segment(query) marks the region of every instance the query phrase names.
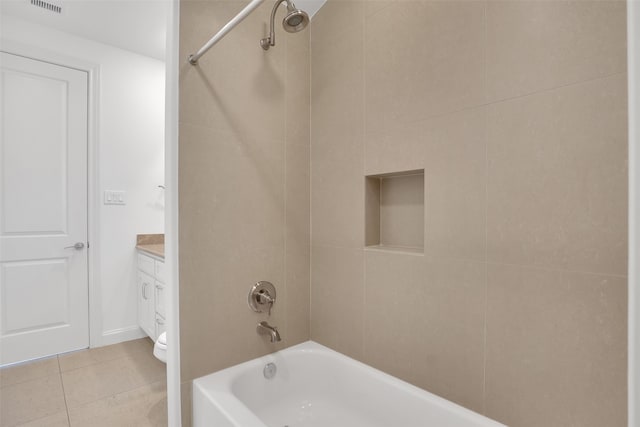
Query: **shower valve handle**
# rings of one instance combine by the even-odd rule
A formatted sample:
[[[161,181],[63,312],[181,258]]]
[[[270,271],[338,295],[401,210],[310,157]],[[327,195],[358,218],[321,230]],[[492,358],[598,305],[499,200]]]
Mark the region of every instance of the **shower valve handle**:
[[[262,304],[268,304],[268,314],[270,317],[271,313],[271,310],[275,301],[267,292],[261,292],[258,296],[259,302]]]
[[[249,291],[248,300],[249,307],[254,311],[260,313],[267,311],[269,316],[270,316],[272,308],[276,301],[276,291],[274,286],[270,282],[264,281],[256,282]]]

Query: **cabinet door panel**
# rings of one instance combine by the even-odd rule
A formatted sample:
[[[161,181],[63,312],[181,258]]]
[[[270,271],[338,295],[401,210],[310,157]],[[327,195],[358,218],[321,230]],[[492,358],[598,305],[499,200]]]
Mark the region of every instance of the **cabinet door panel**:
[[[151,338],[155,340],[155,302],[154,279],[143,272],[138,272],[138,321],[139,325]]]
[[[155,323],[155,332],[157,337],[159,337],[162,333],[166,331],[166,328],[165,321],[161,316],[157,315],[156,314]]]
[[[155,275],[155,260],[148,256],[139,253],[137,259],[138,257],[138,269],[151,276]]]
[[[165,263],[159,260],[155,260],[155,278],[161,282],[166,284],[165,273]]]
[[[155,285],[155,312],[164,318],[166,318],[165,311],[165,289],[163,284],[156,280]]]

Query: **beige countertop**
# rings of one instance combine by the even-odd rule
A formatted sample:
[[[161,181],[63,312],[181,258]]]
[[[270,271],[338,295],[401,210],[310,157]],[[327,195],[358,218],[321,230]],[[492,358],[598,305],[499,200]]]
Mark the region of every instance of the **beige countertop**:
[[[164,259],[164,234],[142,234],[137,236],[136,249],[154,256],[159,257]]]

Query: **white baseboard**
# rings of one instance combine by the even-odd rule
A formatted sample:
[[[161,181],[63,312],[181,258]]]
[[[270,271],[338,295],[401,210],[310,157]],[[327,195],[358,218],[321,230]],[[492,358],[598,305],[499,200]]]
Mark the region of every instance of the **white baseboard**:
[[[103,332],[101,341],[100,346],[110,345],[132,340],[142,338],[147,336],[142,329],[136,325],[132,326],[123,328],[115,329]]]

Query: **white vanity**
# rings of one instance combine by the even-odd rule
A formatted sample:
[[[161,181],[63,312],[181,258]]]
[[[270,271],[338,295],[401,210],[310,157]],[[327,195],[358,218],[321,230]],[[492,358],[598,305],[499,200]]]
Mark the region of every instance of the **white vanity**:
[[[167,281],[165,273],[163,252],[150,250],[143,245],[137,245],[137,292],[138,324],[152,340],[156,341],[160,334],[165,331],[166,307],[166,294],[165,290]]]

